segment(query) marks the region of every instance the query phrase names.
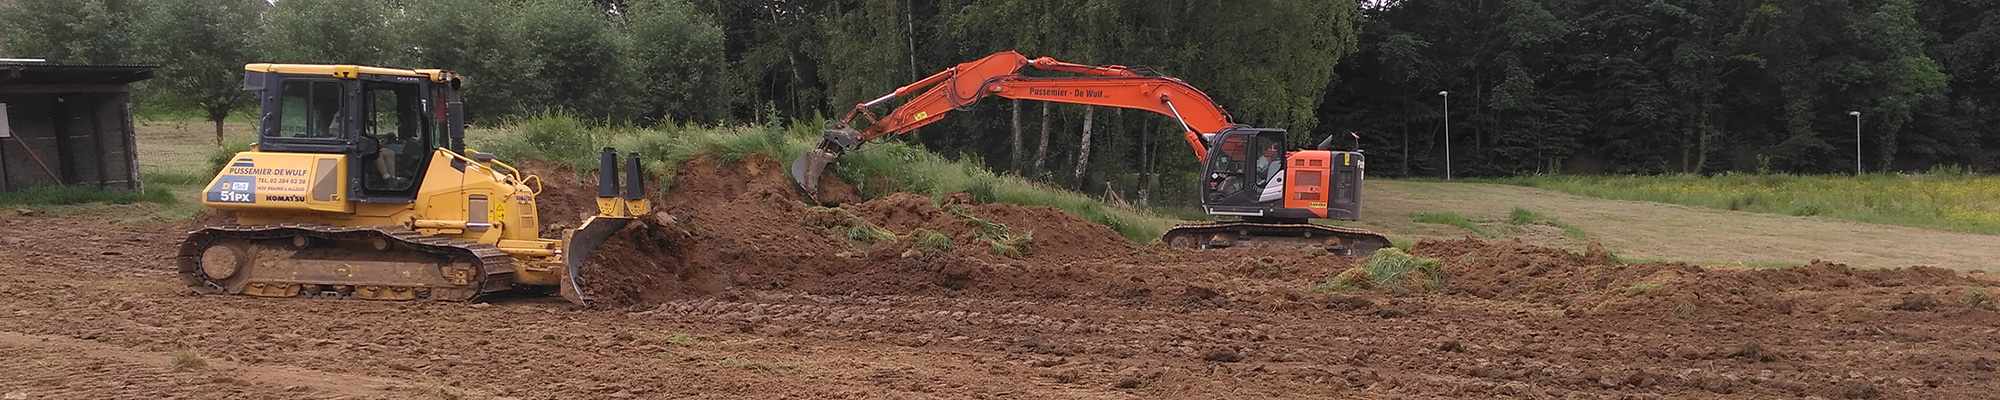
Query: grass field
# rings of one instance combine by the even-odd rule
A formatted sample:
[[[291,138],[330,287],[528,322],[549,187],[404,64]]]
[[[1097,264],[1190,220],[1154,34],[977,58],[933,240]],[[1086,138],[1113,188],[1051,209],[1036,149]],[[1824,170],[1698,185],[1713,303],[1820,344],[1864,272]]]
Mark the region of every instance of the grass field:
[[[1656,202],[1603,199],[1516,185],[1375,179],[1364,182],[1364,212],[1361,221],[1327,221],[1336,224],[1360,227],[1388,234],[1393,239],[1482,236],[1581,250],[1596,241],[1627,261],[1681,261],[1701,264],[1758,267],[1797,265],[1818,259],[1869,267],[1928,265],[1952,268],[2000,271],[2000,236],[1860,222],[1820,216],[1799,216],[1718,209]],[[1446,212],[1489,233],[1481,234],[1461,226],[1451,218],[1432,215]]]
[[[1746,175],[1732,174],[1709,177],[1690,175],[1654,176],[1546,176],[1494,179],[1483,182],[1528,186],[1599,198],[1647,201],[1723,209],[1798,216],[1818,216],[1856,221],[1987,234],[2000,234],[2000,178],[1943,169],[1923,174],[1875,174],[1859,176]]]

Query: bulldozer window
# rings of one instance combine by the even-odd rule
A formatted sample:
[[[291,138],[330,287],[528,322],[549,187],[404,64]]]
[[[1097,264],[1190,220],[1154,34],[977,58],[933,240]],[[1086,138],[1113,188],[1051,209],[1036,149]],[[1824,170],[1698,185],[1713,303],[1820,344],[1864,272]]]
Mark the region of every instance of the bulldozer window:
[[[335,139],[340,137],[342,125],[340,111],[342,86],[339,82],[300,80],[288,80],[283,84],[280,114],[280,129],[276,131],[266,131],[267,135],[286,138],[312,138]]]
[[[412,84],[370,83],[364,85],[362,134],[365,140],[375,141],[379,149],[372,154],[362,154],[365,189],[373,194],[390,195],[411,191],[419,181],[430,151],[434,146],[428,133],[430,125],[422,105],[420,86]]]

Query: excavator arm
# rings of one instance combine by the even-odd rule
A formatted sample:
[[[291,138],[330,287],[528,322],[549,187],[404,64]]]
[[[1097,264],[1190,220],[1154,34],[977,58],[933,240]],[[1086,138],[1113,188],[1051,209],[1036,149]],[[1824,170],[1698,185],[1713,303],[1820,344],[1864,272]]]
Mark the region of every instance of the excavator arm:
[[[1046,57],[1031,60],[1014,51],[1005,51],[944,70],[870,101],[858,104],[841,120],[829,122],[822,142],[792,163],[791,170],[794,180],[809,196],[817,194],[818,180],[824,173],[825,166],[845,151],[855,149],[862,143],[882,136],[905,133],[936,121],[945,113],[966,108],[979,100],[990,96],[1137,109],[1155,112],[1174,118],[1184,126],[1184,138],[1199,159],[1206,159],[1208,141],[1203,137],[1234,125],[1226,112],[1201,91],[1175,78],[1159,75],[1147,69],[1116,65],[1096,66],[1063,62]],[[885,117],[878,118],[869,108],[896,98],[909,96],[914,93],[913,97]],[[1028,67],[1081,74],[1077,77],[1032,77],[1019,74],[1021,70]],[[853,127],[856,117],[866,117],[868,125],[858,130]]]

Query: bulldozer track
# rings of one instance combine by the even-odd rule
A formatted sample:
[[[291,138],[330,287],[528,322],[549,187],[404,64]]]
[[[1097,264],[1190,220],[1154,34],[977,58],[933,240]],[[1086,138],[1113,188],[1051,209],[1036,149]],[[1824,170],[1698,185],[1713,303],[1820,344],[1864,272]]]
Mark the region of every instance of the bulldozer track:
[[[1323,247],[1330,252],[1343,256],[1364,257],[1383,247],[1390,246],[1388,239],[1374,232],[1362,229],[1305,223],[1268,223],[1237,221],[1208,221],[1177,224],[1163,235],[1163,239],[1173,247],[1206,249],[1211,248],[1244,247]]]
[[[213,226],[190,232],[180,246],[176,259],[179,274],[190,289],[203,294],[251,294],[280,297],[304,297],[327,296],[395,300],[426,299],[444,301],[468,301],[482,295],[511,289],[514,281],[513,257],[495,245],[422,234],[404,227],[392,226],[366,226],[354,227],[317,224],[248,225]],[[389,245],[383,252],[396,255],[429,254],[440,260],[461,260],[471,262],[470,269],[462,285],[440,285],[414,281],[403,284],[358,285],[334,280],[322,281],[259,281],[252,279],[232,286],[223,279],[211,278],[203,267],[204,254],[212,245],[225,240],[239,240],[258,246],[275,246],[270,242],[295,240],[301,237],[309,239],[306,243],[362,242],[380,239]],[[243,287],[276,288],[262,293],[244,293]],[[412,262],[407,269],[439,268],[435,265]]]

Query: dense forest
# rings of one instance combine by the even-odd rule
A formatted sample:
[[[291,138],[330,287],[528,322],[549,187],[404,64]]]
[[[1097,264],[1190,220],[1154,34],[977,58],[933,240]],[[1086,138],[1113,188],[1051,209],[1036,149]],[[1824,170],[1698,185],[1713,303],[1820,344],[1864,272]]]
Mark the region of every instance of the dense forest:
[[[1004,49],[1080,63],[1147,66],[1202,88],[1242,124],[1289,129],[1297,145],[1357,133],[1377,176],[1443,176],[1448,139],[1454,176],[1493,176],[1542,173],[1852,172],[1857,146],[1868,171],[1924,171],[1942,166],[1990,172],[2000,148],[2000,0],[937,0],[279,0],[0,0],[0,57],[46,58],[58,63],[132,63],[161,65],[160,77],[143,85],[144,106],[196,110],[218,120],[247,106],[238,85],[243,62],[346,63],[454,69],[468,75],[468,99],[480,124],[555,111],[608,123],[661,124],[813,123],[939,70]],[[904,137],[952,157],[981,159],[994,168],[1096,193],[1177,193],[1195,167],[1172,119],[1146,112],[996,100],[978,104]],[[1183,202],[1179,194],[1155,195],[1154,201]],[[1087,117],[1096,134],[1082,135]]]

